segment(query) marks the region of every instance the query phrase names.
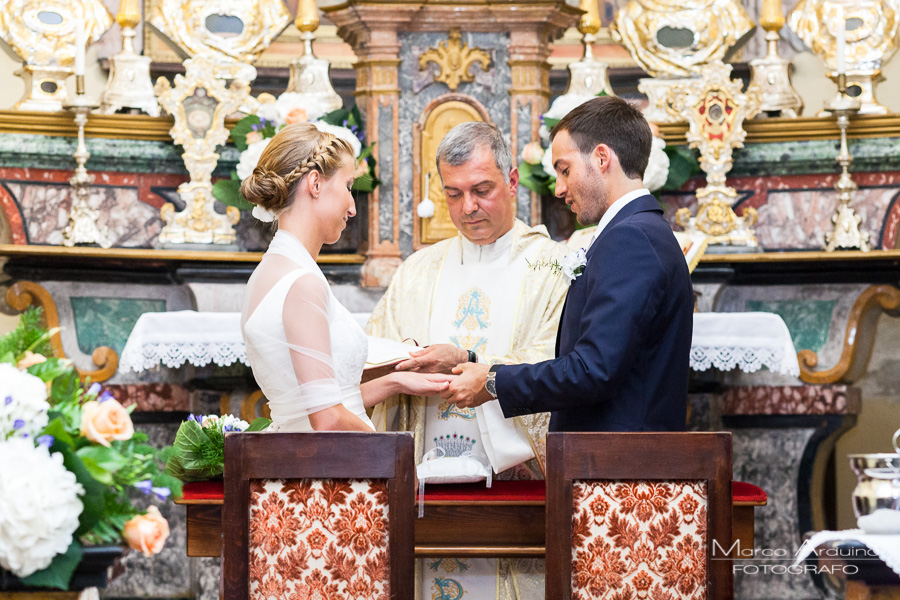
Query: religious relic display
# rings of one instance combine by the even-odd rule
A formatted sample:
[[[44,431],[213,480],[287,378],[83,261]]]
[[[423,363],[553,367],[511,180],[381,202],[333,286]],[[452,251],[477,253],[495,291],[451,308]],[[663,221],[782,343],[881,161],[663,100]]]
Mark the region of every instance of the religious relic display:
[[[900,335],[900,99],[892,92],[900,75],[900,0],[516,0],[342,0],[6,0],[0,14],[0,215],[0,600],[36,598],[426,600],[814,600],[895,598],[900,591],[900,376],[894,344]]]

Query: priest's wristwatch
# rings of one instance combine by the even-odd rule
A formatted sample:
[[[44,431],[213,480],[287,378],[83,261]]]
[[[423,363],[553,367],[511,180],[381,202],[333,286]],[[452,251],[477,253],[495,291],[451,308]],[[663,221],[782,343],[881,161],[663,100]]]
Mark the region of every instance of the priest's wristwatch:
[[[493,365],[490,369],[486,377],[485,388],[488,393],[494,398],[492,399],[497,399],[498,396],[496,388],[496,371],[499,365]]]

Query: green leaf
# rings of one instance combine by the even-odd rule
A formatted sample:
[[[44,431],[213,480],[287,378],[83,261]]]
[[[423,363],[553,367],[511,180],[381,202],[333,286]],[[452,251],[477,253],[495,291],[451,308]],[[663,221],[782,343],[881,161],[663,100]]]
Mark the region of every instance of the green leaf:
[[[53,381],[58,377],[69,371],[75,372],[73,368],[67,361],[63,361],[57,358],[48,358],[46,361],[33,365],[27,369],[28,373],[39,378],[45,383]]]
[[[545,126],[550,130],[552,130],[558,123],[560,119],[556,119],[552,118],[544,117],[543,120]]]
[[[128,463],[128,458],[119,454],[116,450],[102,446],[88,446],[78,450],[76,453],[92,476],[98,481],[108,484],[112,483],[113,479],[112,475]]]
[[[693,151],[683,146],[667,146],[664,151],[668,155],[670,163],[668,175],[666,182],[661,189],[664,190],[678,190],[692,177],[700,172],[700,168],[699,163]]]
[[[83,553],[82,545],[73,539],[66,551],[55,556],[48,567],[29,576],[21,579],[22,583],[29,586],[49,587],[63,590],[67,590],[70,581],[75,569],[81,560]]]
[[[330,125],[340,126],[344,126],[344,121],[347,120],[349,124],[354,124],[358,125],[358,123],[349,123],[349,119],[351,115],[351,111],[345,108],[341,108],[330,112],[320,118],[319,120]],[[357,115],[359,114],[357,110]]]
[[[553,190],[550,184],[551,180],[555,182],[555,179],[549,177],[540,164],[534,165],[521,161],[518,166],[520,178],[519,179],[520,184],[532,191],[541,195],[553,195]]]
[[[74,403],[77,399],[78,392],[82,389],[76,370],[72,369],[64,372],[53,380],[50,395],[50,404],[54,406]]]
[[[74,446],[75,441],[71,435],[66,430],[63,418],[61,417],[57,417],[52,419],[48,425],[44,429],[43,434],[48,434],[53,436],[55,440],[66,445],[70,448]],[[53,414],[52,412],[47,414]]]
[[[213,185],[213,196],[222,203],[228,206],[233,206],[241,210],[252,210],[254,205],[243,198],[240,191],[241,181],[232,179],[222,179],[217,181]]]
[[[260,417],[251,422],[245,432],[255,432],[262,431],[266,429],[271,425],[272,421],[266,418]]]
[[[253,125],[258,125],[260,122],[260,118],[255,115],[248,115],[240,120],[231,131],[231,137],[237,148],[242,152],[247,149],[248,145],[246,141],[246,136],[252,129]]]

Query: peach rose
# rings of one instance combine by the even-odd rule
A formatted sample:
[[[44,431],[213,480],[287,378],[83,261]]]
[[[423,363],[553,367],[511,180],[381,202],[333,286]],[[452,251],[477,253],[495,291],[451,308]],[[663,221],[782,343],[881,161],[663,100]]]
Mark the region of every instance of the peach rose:
[[[300,123],[308,121],[308,117],[306,109],[301,107],[297,107],[288,112],[285,118],[286,124],[291,124]]]
[[[263,137],[261,133],[257,131],[251,131],[247,133],[245,138],[247,145],[253,144],[257,142],[262,141]]]
[[[42,363],[48,359],[39,353],[34,353],[30,351],[26,351],[22,359],[20,359],[16,366],[19,370],[24,370],[34,365]]]
[[[354,178],[358,178],[367,175],[369,169],[367,161],[362,160],[357,162],[353,175]]]
[[[82,408],[81,434],[90,440],[109,448],[111,440],[118,440],[122,441],[130,439],[133,435],[134,429],[130,416],[124,407],[114,399],[108,399],[101,401],[90,401],[84,404]]]
[[[523,147],[521,155],[523,161],[534,166],[540,164],[544,154],[544,150],[539,142],[530,142]]]
[[[124,538],[130,547],[143,553],[146,558],[161,552],[170,533],[169,525],[156,506],[150,506],[146,514],[137,516],[125,523],[122,533]]]

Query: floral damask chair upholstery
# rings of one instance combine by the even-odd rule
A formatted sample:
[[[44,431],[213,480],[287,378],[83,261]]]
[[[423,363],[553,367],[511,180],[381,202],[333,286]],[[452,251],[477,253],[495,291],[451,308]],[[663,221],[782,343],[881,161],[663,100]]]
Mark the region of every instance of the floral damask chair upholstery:
[[[732,459],[731,433],[549,433],[547,449],[547,521],[546,598],[581,600],[725,600],[733,597],[733,579],[730,560],[725,555],[731,545],[731,493]]]
[[[413,599],[413,558],[414,486],[413,438],[406,434],[378,434],[340,432],[228,434],[225,445],[224,566],[224,587],[226,600],[314,599],[349,600]]]

